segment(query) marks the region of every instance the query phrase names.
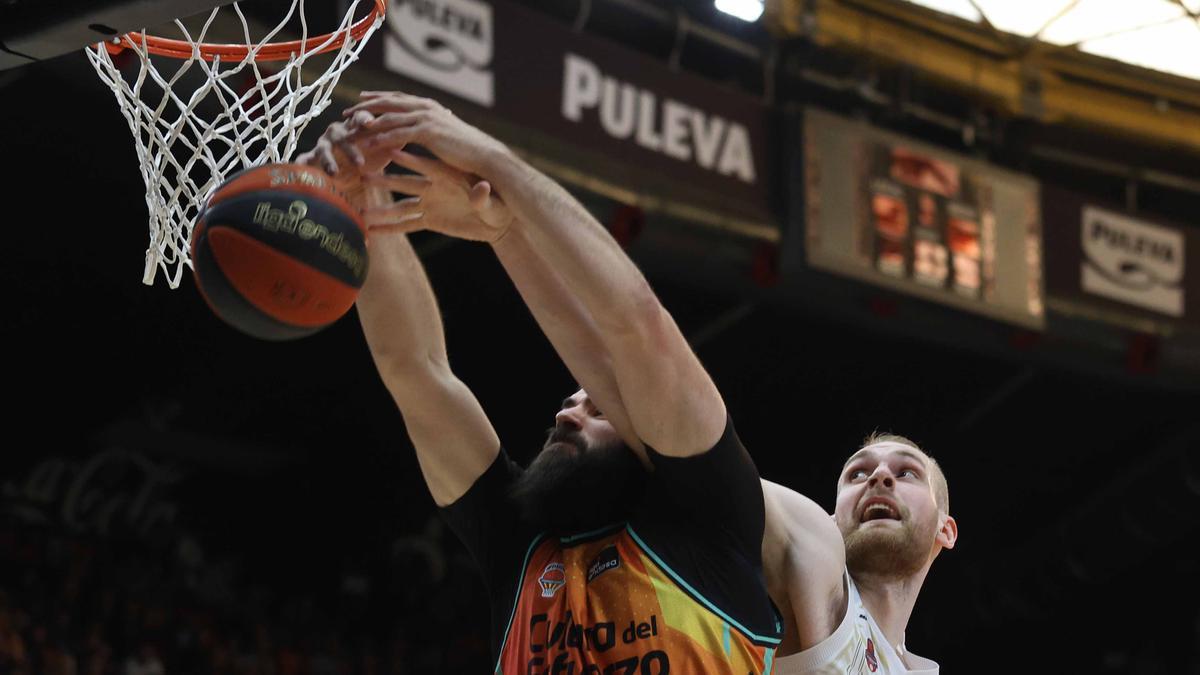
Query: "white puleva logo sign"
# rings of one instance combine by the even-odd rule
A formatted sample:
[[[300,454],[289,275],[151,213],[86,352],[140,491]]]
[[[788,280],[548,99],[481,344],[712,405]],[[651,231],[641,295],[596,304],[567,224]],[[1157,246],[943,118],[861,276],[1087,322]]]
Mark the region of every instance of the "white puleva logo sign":
[[[1158,226],[1099,208],[1084,206],[1082,220],[1082,245],[1085,258],[1082,264],[1082,286],[1085,291],[1176,317],[1184,316],[1184,292],[1182,284],[1185,269],[1184,252],[1184,238],[1181,232]]]
[[[561,115],[574,122],[583,122],[585,109],[598,109],[599,124],[609,136],[620,139],[631,139],[641,147],[685,162],[694,163],[706,170],[754,184],[756,176],[749,132],[744,125],[707,112],[606,74],[593,62],[579,55],[568,53],[565,57]]]
[[[387,18],[389,30],[384,37],[384,63],[388,69],[486,107],[492,107],[494,100],[494,79],[490,70],[493,54],[493,13],[491,5],[475,0],[390,0]]]

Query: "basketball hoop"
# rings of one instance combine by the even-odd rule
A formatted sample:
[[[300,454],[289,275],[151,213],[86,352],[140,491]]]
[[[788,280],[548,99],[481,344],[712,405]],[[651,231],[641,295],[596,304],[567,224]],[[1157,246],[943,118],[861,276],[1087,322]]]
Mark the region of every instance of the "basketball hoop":
[[[191,265],[188,251],[192,227],[207,196],[229,176],[244,168],[290,160],[304,127],[327,108],[340,75],[357,57],[372,34],[383,22],[387,0],[352,0],[338,29],[310,38],[303,0],[293,0],[285,18],[261,39],[252,39],[250,25],[237,2],[211,11],[196,35],[180,20],[175,21],[181,39],[152,36],[142,32],[127,33],[84,50],[100,77],[113,92],[133,134],[147,192],[150,237],[142,283],[150,285],[161,267],[171,288],[178,288],[184,267]],[[244,42],[225,44],[205,41],[220,12],[227,21],[232,10],[240,24]],[[137,73],[126,79],[113,57],[128,50],[138,57]],[[300,40],[272,42],[294,19],[300,22]],[[331,60],[318,75],[303,72],[314,56],[329,53]],[[150,56],[166,57],[178,65],[172,72]],[[355,19],[359,6],[370,7],[360,19]],[[267,63],[279,64],[275,72],[260,65]],[[216,108],[216,114],[206,113],[203,108]]]

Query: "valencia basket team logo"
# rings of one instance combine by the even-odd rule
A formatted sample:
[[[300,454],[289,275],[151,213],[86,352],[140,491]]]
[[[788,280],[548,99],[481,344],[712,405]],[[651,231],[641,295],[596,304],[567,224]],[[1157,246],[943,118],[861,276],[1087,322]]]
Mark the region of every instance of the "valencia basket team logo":
[[[541,596],[545,598],[553,597],[557,592],[565,583],[565,568],[563,564],[559,563],[550,563],[544,569],[538,580],[541,591]]]

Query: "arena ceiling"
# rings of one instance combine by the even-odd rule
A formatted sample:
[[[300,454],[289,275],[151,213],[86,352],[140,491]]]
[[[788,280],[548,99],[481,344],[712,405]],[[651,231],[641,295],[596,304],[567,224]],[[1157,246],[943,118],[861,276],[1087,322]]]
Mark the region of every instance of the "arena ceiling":
[[[1113,59],[1129,64],[1194,79],[1200,79],[1200,0],[1141,0],[1134,2],[1119,0],[908,0],[911,3],[977,23],[999,34],[1031,39],[1047,44]]]

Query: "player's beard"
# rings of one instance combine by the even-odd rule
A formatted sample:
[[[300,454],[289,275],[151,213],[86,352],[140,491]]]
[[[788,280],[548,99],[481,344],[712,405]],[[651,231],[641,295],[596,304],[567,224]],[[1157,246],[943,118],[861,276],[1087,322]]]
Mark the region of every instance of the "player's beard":
[[[524,518],[540,529],[556,536],[576,534],[627,520],[645,490],[646,471],[630,448],[619,441],[607,446],[586,446],[582,437],[575,431],[556,429],[552,433],[544,448],[513,485],[511,494],[520,507]]]
[[[920,524],[910,519],[910,514],[905,508],[900,527],[861,527],[843,533],[846,549],[846,564],[851,576],[869,576],[886,579],[900,579],[909,577],[921,570],[929,560],[934,538],[936,523]]]

